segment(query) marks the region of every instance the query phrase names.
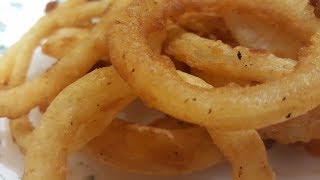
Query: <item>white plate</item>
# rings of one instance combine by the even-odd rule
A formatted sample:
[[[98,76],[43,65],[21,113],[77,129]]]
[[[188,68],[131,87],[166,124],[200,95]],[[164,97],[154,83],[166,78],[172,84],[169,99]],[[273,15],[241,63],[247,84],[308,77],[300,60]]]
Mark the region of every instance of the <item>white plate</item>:
[[[127,173],[120,170],[110,168],[88,158],[84,155],[80,153],[75,153],[70,157],[69,164],[69,175],[68,179],[73,180],[91,180],[93,176],[95,180],[109,179],[110,180],[145,180],[149,179],[162,180],[209,180],[220,179],[218,180],[230,179],[230,166],[226,163],[210,169],[187,176],[173,177],[164,177],[146,176]],[[18,39],[43,13],[44,6],[48,0],[35,0],[31,1],[23,0],[0,0],[0,54],[10,45]],[[320,158],[315,158],[308,155],[301,147],[295,146],[282,146],[278,145],[269,151],[269,159],[279,180],[312,180],[320,178]],[[8,127],[8,121],[1,118],[0,123],[0,180],[20,180],[23,170],[23,156],[13,142]],[[29,78],[35,77],[55,61],[42,55],[40,51],[36,50],[32,64],[32,67],[28,73]],[[142,111],[149,111],[147,119],[151,119],[149,118],[160,115],[152,110],[146,110],[139,102],[135,102],[127,111],[122,117],[129,116],[136,116]],[[31,114],[33,119],[39,119],[41,115],[35,110]]]

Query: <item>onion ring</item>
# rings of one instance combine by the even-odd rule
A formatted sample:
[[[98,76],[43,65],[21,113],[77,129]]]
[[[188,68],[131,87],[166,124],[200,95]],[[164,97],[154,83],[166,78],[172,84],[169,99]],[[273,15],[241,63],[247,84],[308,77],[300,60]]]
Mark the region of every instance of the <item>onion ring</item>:
[[[144,0],[140,1],[133,1],[116,19],[108,32],[108,40],[111,60],[116,69],[120,74],[146,103],[170,115],[183,120],[210,128],[224,130],[229,130],[252,129],[265,127],[277,123],[282,122],[302,114],[314,108],[320,104],[320,92],[316,89],[320,88],[320,62],[319,58],[320,34],[316,32],[311,39],[312,44],[308,50],[308,54],[301,56],[295,71],[284,78],[253,87],[239,88],[232,88],[228,87],[213,89],[195,87],[181,80],[175,71],[174,67],[168,58],[154,54],[147,42],[145,35],[146,33],[160,29],[166,18],[170,16],[173,17],[181,12],[176,9],[182,6],[180,2],[169,0],[161,0],[151,1]],[[253,8],[258,5],[260,7],[269,7],[274,3],[268,1],[268,6],[266,6],[266,1],[261,4],[252,4]],[[285,1],[278,1],[283,5],[288,3]],[[231,4],[238,5],[236,2]],[[286,101],[282,101],[285,97]]]
[[[60,27],[69,26],[75,25],[81,22],[89,20],[93,17],[100,15],[104,12],[108,4],[105,2],[91,2],[81,6],[72,6],[67,10],[69,4],[65,5],[62,5],[56,9],[40,19],[24,36],[7,51],[1,59],[0,64],[0,88],[7,87],[13,87],[22,83],[25,79],[26,74],[32,57],[33,51],[39,44],[41,40],[52,32]],[[62,15],[66,18],[61,18]]]
[[[101,132],[111,121],[118,112],[134,99],[130,88],[121,79],[112,67],[108,67],[93,71],[66,88],[54,99],[43,116],[41,126],[33,131],[30,147],[26,149],[26,158],[24,179],[41,179],[50,177],[53,180],[63,179],[66,174],[66,161],[68,153],[82,147]],[[188,83],[201,87],[210,86],[200,79],[179,71],[177,71]],[[48,163],[44,166],[40,166],[45,158]],[[84,105],[91,108],[84,111],[81,110]]]
[[[254,130],[243,131],[231,132],[219,132],[211,130],[208,130],[214,142],[219,148],[222,152],[229,160],[232,164],[233,180],[250,180],[255,179],[268,180],[275,179],[274,174],[268,162],[265,147],[258,133]]]
[[[260,135],[264,139],[271,139],[277,141],[278,143],[285,144],[291,144],[299,142],[308,142],[314,139],[320,139],[320,108],[318,105],[318,107],[312,110],[305,114],[292,119],[286,122],[267,127],[259,130]]]
[[[0,117],[17,118],[27,114],[33,107],[46,102],[54,97],[64,88],[87,73],[94,64],[100,59],[104,59],[104,54],[108,52],[105,44],[106,40],[106,31],[110,25],[114,17],[122,7],[127,5],[124,2],[116,1],[111,6],[107,14],[103,16],[101,22],[94,27],[91,32],[92,35],[82,40],[74,49],[58,62],[48,71],[36,78],[23,84],[8,90],[0,91]],[[12,101],[13,96],[19,100],[20,102]],[[77,62],[81,59],[81,63]]]
[[[87,37],[89,33],[89,29],[75,28],[62,28],[55,32],[47,38],[46,42],[40,46],[43,53],[47,55],[55,58],[58,60],[62,58],[69,52],[76,47],[77,44],[83,39]]]
[[[202,170],[221,162],[224,161],[224,158],[218,149],[213,144],[210,137],[204,129],[196,127],[163,129],[135,124],[114,120],[101,135],[89,142],[84,151],[96,158],[112,166],[131,172],[137,172],[145,174],[170,175],[175,175],[188,174],[197,171]]]
[[[108,127],[98,136],[93,139],[86,145],[82,151],[86,153],[91,157],[114,167],[131,172],[137,172],[145,174],[162,175],[176,175],[187,174],[204,169],[224,161],[224,157],[211,141],[211,139],[205,129],[196,127],[171,127],[168,129],[129,123],[115,118]],[[10,122],[10,127],[14,140],[24,154],[32,139],[30,139],[33,128],[27,117],[23,117]],[[157,121],[158,126],[172,122],[167,118]]]
[[[101,133],[116,115],[120,111],[134,99],[134,97],[126,83],[122,81],[113,68],[103,68],[92,72],[80,79],[63,90],[59,95],[50,105],[42,118],[40,127],[34,130],[31,139],[31,144],[26,150],[26,156],[25,167],[23,179],[27,180],[46,179],[50,179],[54,180],[65,179],[66,175],[66,170],[67,156],[70,151],[76,150],[82,147],[92,139]],[[82,110],[83,106],[89,107],[84,111]],[[47,162],[45,166],[43,164],[44,158]]]
[[[166,50],[167,53],[184,62],[190,66],[208,72],[213,72],[217,74],[226,75],[240,79],[262,82],[278,79],[282,77],[293,70],[296,63],[294,60],[282,58],[279,58],[270,53],[268,53],[251,50],[247,48],[239,46],[232,48],[221,41],[216,41],[203,38],[195,34],[191,33],[182,32],[182,34],[171,41]]]

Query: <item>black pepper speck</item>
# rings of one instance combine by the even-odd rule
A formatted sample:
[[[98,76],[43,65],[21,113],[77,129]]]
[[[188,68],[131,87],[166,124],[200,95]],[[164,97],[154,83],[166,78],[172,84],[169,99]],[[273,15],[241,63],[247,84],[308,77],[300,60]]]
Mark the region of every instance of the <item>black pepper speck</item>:
[[[242,59],[242,55],[240,51],[238,51],[237,56],[240,61]]]
[[[292,114],[293,113],[289,113],[286,117],[286,118],[290,118]]]

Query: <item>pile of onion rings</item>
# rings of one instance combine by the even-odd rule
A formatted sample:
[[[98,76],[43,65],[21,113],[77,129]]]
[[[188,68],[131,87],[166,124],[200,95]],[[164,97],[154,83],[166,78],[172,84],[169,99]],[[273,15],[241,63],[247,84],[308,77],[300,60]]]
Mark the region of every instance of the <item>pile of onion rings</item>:
[[[131,172],[162,175],[177,175],[191,173],[208,168],[226,160],[230,161],[232,168],[232,176],[234,180],[259,179],[275,179],[276,175],[273,171],[268,161],[264,140],[272,140],[282,144],[305,143],[312,142],[306,147],[311,151],[315,151],[320,128],[320,91],[320,22],[318,18],[318,2],[305,0],[226,0],[222,1],[210,0],[114,0],[104,1],[69,0],[63,3],[50,2],[47,6],[45,15],[15,44],[4,55],[0,61],[0,116],[11,118],[10,127],[13,138],[25,156],[24,180],[59,180],[66,179],[67,171],[67,157],[72,152],[81,150],[97,160],[118,168]],[[166,117],[145,125],[126,122],[117,118],[117,114],[136,99],[141,99],[146,105],[165,113]],[[26,74],[29,68],[32,54],[39,45],[43,53],[57,59],[56,63],[45,72],[31,80],[26,80]],[[38,105],[43,112],[40,127],[33,127],[28,118],[28,113]]]

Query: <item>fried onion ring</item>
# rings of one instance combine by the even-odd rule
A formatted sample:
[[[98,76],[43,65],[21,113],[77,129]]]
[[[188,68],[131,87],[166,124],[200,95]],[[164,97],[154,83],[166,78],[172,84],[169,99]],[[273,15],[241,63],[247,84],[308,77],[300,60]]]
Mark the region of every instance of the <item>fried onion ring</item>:
[[[69,4],[65,5],[62,5],[46,15],[41,18],[19,41],[10,48],[8,50],[1,59],[0,64],[0,88],[7,87],[13,87],[22,83],[25,79],[26,74],[29,66],[34,49],[38,46],[42,39],[58,28],[62,27],[75,25],[81,22],[89,20],[93,17],[101,15],[105,10],[108,4],[105,2],[91,2],[81,6],[72,6],[69,8]],[[62,15],[65,18],[61,18]]]
[[[278,79],[282,77],[293,70],[296,63],[294,60],[289,59],[279,58],[270,53],[256,51],[243,47],[239,46],[232,48],[228,45],[225,44],[220,41],[209,40],[192,33],[184,33],[170,42],[166,52],[175,57],[175,58],[184,62],[190,66],[208,72],[213,72],[217,74],[225,75],[240,79],[262,82]]]
[[[320,104],[320,92],[316,89],[320,88],[320,62],[318,57],[320,56],[320,33],[315,33],[311,39],[311,45],[308,50],[308,54],[301,56],[296,68],[294,72],[281,79],[251,87],[239,88],[224,87],[222,88],[200,88],[189,84],[183,81],[177,74],[172,63],[167,57],[156,55],[152,50],[148,44],[146,38],[147,33],[161,29],[164,22],[168,17],[173,17],[182,13],[176,9],[184,6],[180,2],[169,0],[159,0],[151,1],[143,0],[131,2],[129,6],[122,11],[121,16],[117,17],[112,26],[108,32],[108,40],[110,51],[110,55],[112,63],[120,74],[146,103],[166,113],[183,120],[210,128],[224,130],[239,130],[260,128],[284,121],[302,114],[314,108]],[[273,2],[270,1],[259,4],[251,3],[252,7],[259,6],[259,9],[266,7],[272,7]],[[287,4],[287,1],[278,1],[275,3]],[[238,3],[231,3],[237,8]],[[286,17],[293,12],[282,15]],[[282,100],[286,98],[285,102]]]
[[[101,22],[94,27],[91,32],[92,35],[84,39],[69,53],[53,66],[50,70],[30,81],[24,83],[14,88],[8,90],[0,91],[0,117],[18,118],[28,113],[33,107],[46,102],[54,97],[64,88],[87,73],[90,69],[99,59],[103,59],[104,55],[108,50],[106,47],[106,31],[113,19],[121,8],[126,5],[124,2],[116,1],[111,6],[107,14],[103,16]],[[20,102],[12,101],[12,97],[18,98]],[[82,63],[79,63],[80,59]]]
[[[31,144],[26,150],[26,159],[23,179],[28,180],[47,179],[58,180],[66,178],[66,168],[67,156],[69,152],[79,149],[89,142],[93,138],[100,134],[116,115],[120,111],[134,99],[134,97],[126,83],[123,82],[112,67],[100,69],[92,72],[80,79],[63,90],[52,102],[43,116],[40,127],[34,130],[31,139]],[[85,105],[88,108],[84,111],[82,109]],[[43,165],[44,159],[47,163]]]
[[[42,52],[47,55],[58,59],[58,60],[62,58],[69,52],[74,48],[75,48],[78,43],[83,39],[87,37],[89,33],[89,29],[71,28],[62,28],[50,35],[44,44],[41,45]]]
[[[254,130],[243,131],[231,132],[219,132],[211,130],[208,130],[214,142],[222,152],[229,160],[232,164],[233,180],[250,180],[255,179],[268,180],[275,179],[274,174],[268,162],[265,147],[258,133]]]
[[[169,130],[135,124],[131,124],[121,121],[114,121],[101,135],[89,142],[89,144],[85,147],[85,151],[97,159],[99,159],[106,163],[118,168],[131,172],[137,172],[145,174],[170,175],[177,175],[186,174],[205,169],[220,162],[224,161],[224,158],[218,149],[213,144],[209,136],[204,129],[195,127],[183,128],[173,128]]]
[[[166,129],[136,124],[132,124],[115,118],[111,123],[101,134],[90,141],[82,150],[90,156],[102,162],[125,171],[157,175],[175,175],[188,174],[196,171],[205,169],[218,163],[224,161],[224,158],[218,149],[212,144],[211,139],[205,129],[196,127],[173,127]],[[22,152],[24,152],[30,144],[30,135],[34,129],[26,117],[23,117],[10,122],[10,128],[14,139]],[[157,125],[168,124],[169,118],[157,120]]]

